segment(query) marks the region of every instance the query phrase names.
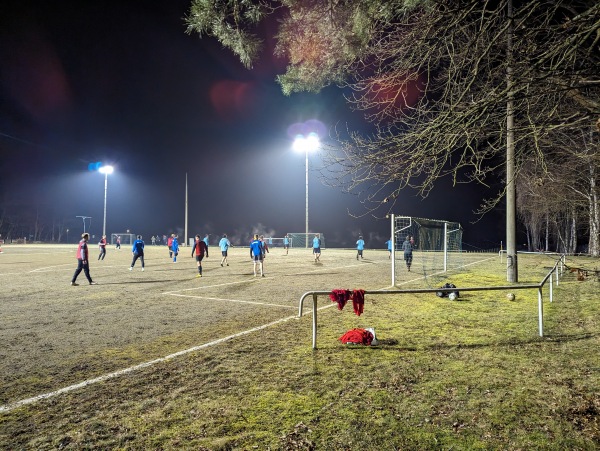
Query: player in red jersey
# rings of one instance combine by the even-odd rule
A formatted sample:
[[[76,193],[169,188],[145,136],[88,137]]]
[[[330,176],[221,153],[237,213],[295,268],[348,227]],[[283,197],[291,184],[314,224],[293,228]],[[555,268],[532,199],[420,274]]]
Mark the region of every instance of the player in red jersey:
[[[71,282],[71,286],[77,286],[76,280],[82,270],[83,270],[86,277],[90,285],[94,285],[97,283],[92,280],[89,270],[88,249],[87,243],[89,239],[89,233],[84,233],[80,242],[79,243],[76,256],[78,261],[78,266],[72,278]]]

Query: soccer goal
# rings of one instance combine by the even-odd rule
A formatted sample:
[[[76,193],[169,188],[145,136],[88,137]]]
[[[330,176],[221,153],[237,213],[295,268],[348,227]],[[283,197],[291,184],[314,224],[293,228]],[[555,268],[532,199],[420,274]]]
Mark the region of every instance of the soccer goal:
[[[301,248],[313,248],[313,239],[318,235],[321,241],[321,246],[322,248],[326,247],[325,241],[325,237],[323,233],[317,233],[311,232],[307,233],[287,233],[290,238],[290,247]]]
[[[111,236],[111,245],[115,245],[117,240],[117,237],[120,237],[120,241],[121,245],[132,245],[136,238],[136,234],[124,233],[112,233]]]
[[[284,238],[282,237],[265,237],[264,240],[267,245],[271,248],[272,247],[279,247],[283,248],[284,246]],[[291,238],[290,240],[290,247],[291,245]]]
[[[391,215],[392,245],[392,285],[396,285],[396,279],[399,273],[406,270],[402,245],[407,238],[411,242],[413,249],[413,256],[412,269],[422,271],[426,279],[446,272],[451,269],[455,269],[462,265],[462,228],[460,223],[450,221]],[[443,276],[438,278],[443,280]]]

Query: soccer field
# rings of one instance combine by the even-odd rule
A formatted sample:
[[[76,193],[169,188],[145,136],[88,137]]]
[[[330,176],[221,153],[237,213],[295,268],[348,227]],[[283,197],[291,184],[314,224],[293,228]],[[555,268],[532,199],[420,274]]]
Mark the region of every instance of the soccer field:
[[[6,246],[0,260],[0,276],[3,286],[0,305],[0,336],[3,342],[0,363],[1,404],[5,405],[133,366],[297,316],[299,298],[305,291],[344,288],[380,289],[390,285],[390,264],[385,251],[365,251],[365,260],[357,261],[353,250],[324,249],[320,262],[315,263],[310,249],[291,249],[287,256],[282,248],[273,248],[264,261],[265,278],[254,277],[248,248],[234,248],[229,251],[229,266],[220,267],[221,253],[217,247],[210,247],[210,256],[203,261],[203,277],[198,279],[196,263],[189,248],[183,248],[176,263],[172,262],[165,246],[146,246],[145,272],[138,261],[133,271],[128,270],[132,257],[129,247],[119,251],[109,246],[106,258],[99,262],[94,247],[90,245],[90,272],[97,285],[89,286],[83,272],[78,277],[79,286],[69,286],[76,265],[75,246]],[[298,339],[310,343],[310,329]],[[323,306],[332,304],[326,299],[322,299]]]
[[[355,250],[324,249],[320,263],[315,263],[310,249],[272,249],[265,262],[265,278],[254,277],[248,247],[230,249],[229,266],[220,267],[221,254],[215,247],[204,263],[204,276],[199,279],[190,248],[184,248],[175,264],[169,259],[167,248],[146,246],[146,270],[129,271],[131,251],[109,249],[103,262],[92,249],[91,275],[98,284],[90,286],[82,273],[75,288],[69,284],[76,265],[75,246],[5,246],[0,259],[0,449],[196,449],[200,450],[267,449],[359,449],[366,450],[451,448],[506,449],[543,448],[560,441],[556,448],[585,449],[600,443],[594,407],[598,401],[598,323],[597,280],[577,281],[573,273],[566,273],[551,305],[545,297],[546,337],[537,336],[537,290],[517,292],[516,301],[508,301],[504,292],[465,292],[456,303],[431,294],[366,296],[363,315],[357,317],[349,304],[341,313],[326,296],[319,297],[319,350],[311,350],[311,305],[305,305],[305,315],[298,319],[298,301],[305,292],[360,288],[373,291],[390,287],[391,271],[387,250],[365,250],[365,259],[357,262]],[[432,288],[447,279],[461,286],[504,285],[505,265],[496,254],[463,254],[461,271],[424,276],[417,251],[411,272],[397,271],[398,288]],[[553,256],[523,256],[520,261],[520,283],[539,283],[556,261]],[[348,329],[375,327],[381,344],[375,347],[346,347],[337,340]],[[596,264],[585,259],[578,265]]]

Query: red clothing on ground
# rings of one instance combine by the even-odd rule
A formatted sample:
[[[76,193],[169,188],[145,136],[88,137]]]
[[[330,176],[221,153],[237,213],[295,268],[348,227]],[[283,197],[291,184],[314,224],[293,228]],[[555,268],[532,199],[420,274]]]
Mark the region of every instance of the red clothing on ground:
[[[345,344],[351,343],[352,344],[357,344],[370,345],[373,340],[373,334],[369,331],[362,329],[356,328],[358,329],[353,329],[347,332],[338,340]]]

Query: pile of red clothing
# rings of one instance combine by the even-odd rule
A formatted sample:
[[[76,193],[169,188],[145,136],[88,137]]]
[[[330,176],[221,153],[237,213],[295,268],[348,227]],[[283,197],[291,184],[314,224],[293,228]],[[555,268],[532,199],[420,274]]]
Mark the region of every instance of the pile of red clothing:
[[[351,330],[347,332],[341,337],[338,339],[344,344],[360,344],[370,346],[375,336],[369,331],[365,329],[356,328]]]

